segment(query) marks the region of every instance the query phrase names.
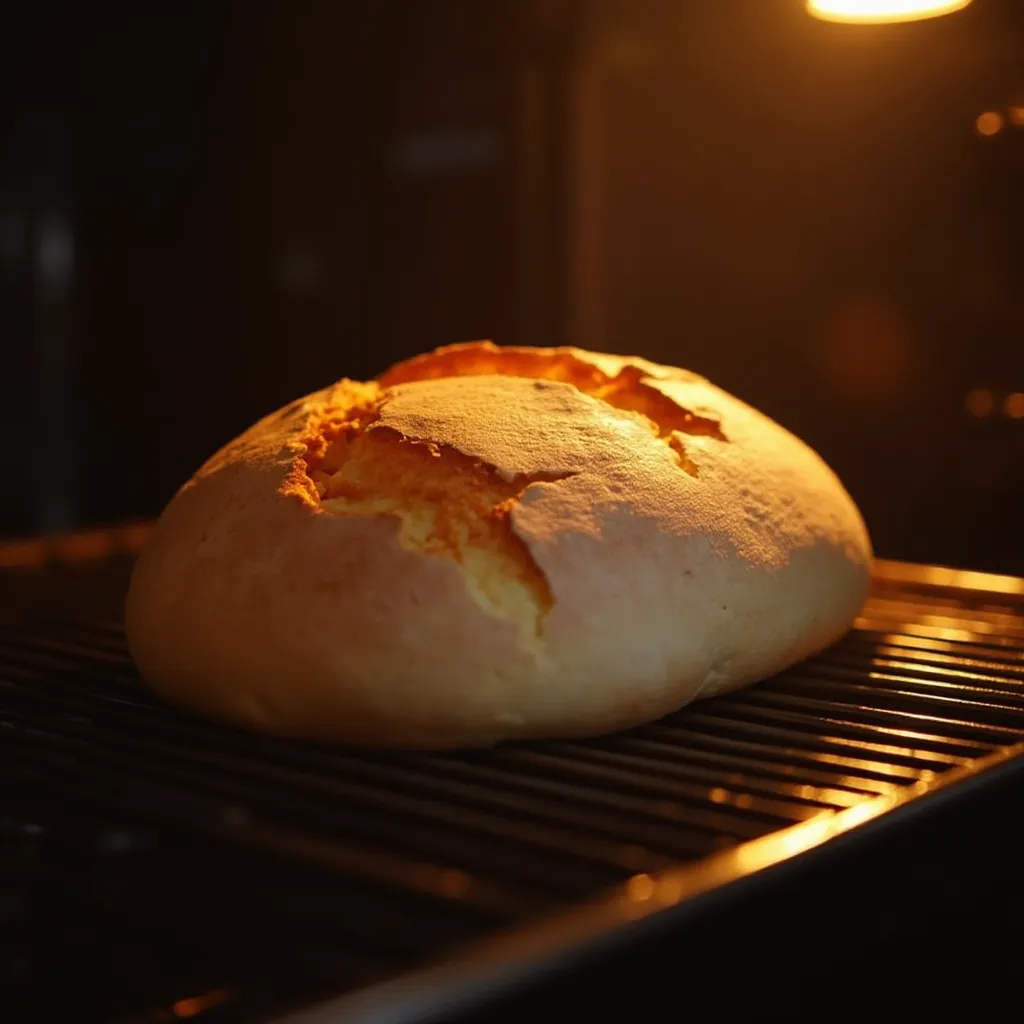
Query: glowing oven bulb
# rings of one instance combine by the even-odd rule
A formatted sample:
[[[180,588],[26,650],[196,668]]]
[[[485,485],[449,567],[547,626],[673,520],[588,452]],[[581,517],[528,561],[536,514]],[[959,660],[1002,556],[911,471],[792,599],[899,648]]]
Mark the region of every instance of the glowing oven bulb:
[[[848,23],[887,23],[919,20],[948,14],[966,7],[971,0],[807,0],[807,9],[813,15],[823,20]]]

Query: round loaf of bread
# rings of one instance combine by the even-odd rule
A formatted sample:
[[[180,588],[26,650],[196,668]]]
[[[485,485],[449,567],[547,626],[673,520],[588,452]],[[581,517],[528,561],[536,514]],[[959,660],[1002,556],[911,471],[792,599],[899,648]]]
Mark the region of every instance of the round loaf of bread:
[[[145,680],[168,700],[208,716],[271,734],[397,748],[475,748],[511,738],[587,737],[644,723],[693,701],[758,681],[826,647],[846,632],[868,593],[871,547],[859,512],[835,475],[809,447],[771,420],[694,374],[641,360],[568,349],[505,348],[471,342],[401,362],[373,382],[340,381],[265,418],[211,458],[169,503],[135,568],[125,612],[129,647]]]

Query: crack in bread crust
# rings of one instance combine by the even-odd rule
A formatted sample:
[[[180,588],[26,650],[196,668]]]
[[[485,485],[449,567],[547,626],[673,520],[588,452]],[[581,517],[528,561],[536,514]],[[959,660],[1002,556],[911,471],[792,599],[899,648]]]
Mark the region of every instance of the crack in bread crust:
[[[489,613],[518,622],[525,647],[542,640],[544,620],[554,601],[549,582],[511,522],[511,512],[531,484],[561,481],[575,474],[525,474],[506,480],[495,468],[452,447],[408,437],[377,422],[386,393],[372,401],[328,417],[307,444],[305,472],[315,489],[321,508],[333,515],[355,517],[392,516],[400,521],[400,541],[407,549],[450,558],[459,566],[471,597]]]
[[[560,481],[575,474],[524,474],[507,480],[493,466],[450,446],[408,436],[378,422],[392,386],[453,377],[501,375],[561,382],[638,419],[671,449],[681,470],[696,478],[700,469],[687,450],[687,436],[704,436],[727,442],[718,419],[691,411],[660,391],[656,384],[670,372],[639,360],[628,362],[582,358],[573,350],[501,348],[488,343],[449,347],[399,364],[375,381],[365,383],[343,380],[333,387],[327,410],[304,440],[304,452],[292,481],[314,505],[333,515],[353,517],[394,517],[400,522],[400,541],[407,549],[451,558],[459,567],[472,598],[489,613],[517,622],[527,646],[542,638],[545,617],[555,602],[548,579],[511,523],[512,511],[530,485]]]
[[[691,476],[698,476],[698,467],[687,451],[685,436],[706,436],[722,442],[728,441],[718,419],[693,412],[660,391],[656,385],[655,368],[636,363],[620,364],[613,374],[567,349],[500,348],[490,343],[472,343],[465,345],[455,345],[411,359],[392,368],[378,379],[384,387],[448,377],[501,375],[550,380],[569,384],[616,409],[633,414],[644,421],[656,436],[667,444],[676,456],[680,467]]]

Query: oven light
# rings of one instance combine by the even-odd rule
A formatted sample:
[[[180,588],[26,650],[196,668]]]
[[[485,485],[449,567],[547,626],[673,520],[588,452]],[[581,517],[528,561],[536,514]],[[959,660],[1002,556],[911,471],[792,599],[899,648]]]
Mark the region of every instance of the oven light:
[[[996,111],[985,111],[976,118],[975,126],[978,133],[983,136],[987,137],[991,137],[999,133],[1003,126],[1004,120],[1001,114]]]
[[[847,23],[887,23],[913,21],[948,14],[966,7],[971,0],[807,0],[807,10],[813,15],[823,20]]]
[[[1008,418],[1017,419],[1024,419],[1024,392],[1015,392],[1006,396],[1003,405],[1003,411]]]

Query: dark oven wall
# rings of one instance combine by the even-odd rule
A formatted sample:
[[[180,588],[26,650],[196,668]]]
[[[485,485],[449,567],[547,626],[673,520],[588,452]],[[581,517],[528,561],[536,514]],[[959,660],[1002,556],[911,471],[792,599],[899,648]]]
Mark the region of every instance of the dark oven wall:
[[[696,368],[806,437],[833,464],[863,508],[881,554],[1024,573],[1024,545],[1017,529],[1024,472],[1024,369],[1020,339],[1024,41],[1019,10],[1005,0],[976,0],[966,12],[930,23],[862,30],[813,22],[799,0],[597,0],[328,2],[171,4],[48,0],[7,16],[0,38],[0,313],[4,352],[0,412],[4,433],[0,534],[152,515],[205,455],[261,414],[340,375],[369,376],[394,360],[436,344],[477,337],[631,351]]]
[[[3,38],[5,154],[0,182],[5,363],[0,417],[25,443],[3,448],[3,478],[17,482],[0,508],[0,534],[153,514],[205,456],[262,413],[342,376],[365,377],[425,347],[472,336],[516,340],[520,310],[516,144],[518,88],[514,52],[530,44],[530,22],[500,3],[390,1],[382,4],[288,3],[130,4],[108,0],[82,5],[52,1],[22,14]]]

